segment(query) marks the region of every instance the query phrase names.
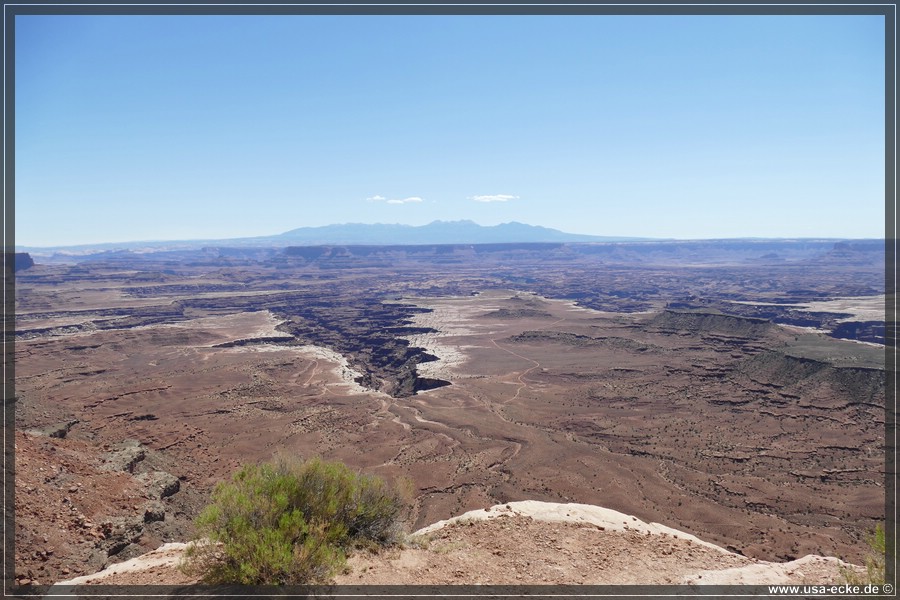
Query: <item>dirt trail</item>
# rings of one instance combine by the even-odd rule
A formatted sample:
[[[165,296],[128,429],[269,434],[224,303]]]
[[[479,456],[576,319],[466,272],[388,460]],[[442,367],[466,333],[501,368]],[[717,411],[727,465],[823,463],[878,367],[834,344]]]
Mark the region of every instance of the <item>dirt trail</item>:
[[[541,368],[541,364],[537,361],[519,354],[514,351],[499,345],[493,337],[490,341],[494,347],[533,364],[533,366],[522,372],[517,375],[516,380],[519,386],[514,395],[500,404],[507,404],[518,399],[521,392],[527,385],[523,378],[536,369]],[[561,318],[537,330],[539,331],[550,328],[566,320],[565,318]]]
[[[521,372],[517,375],[516,380],[518,387],[514,395],[506,400],[499,402],[502,404],[507,404],[518,399],[521,392],[527,385],[523,379],[527,374],[541,366],[539,362],[521,355],[513,351],[498,345],[495,339],[490,339],[491,343],[498,349],[506,352],[516,357],[527,361],[533,363],[533,366],[524,371]]]

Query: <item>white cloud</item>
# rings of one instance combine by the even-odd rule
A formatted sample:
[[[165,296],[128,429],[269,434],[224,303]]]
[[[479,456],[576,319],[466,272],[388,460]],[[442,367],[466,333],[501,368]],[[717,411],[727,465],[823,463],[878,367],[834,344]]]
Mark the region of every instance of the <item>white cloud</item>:
[[[423,202],[423,199],[420,197],[409,197],[401,199],[388,199],[379,195],[378,195],[367,198],[367,201],[374,202],[384,202],[388,204],[396,204],[419,203]]]
[[[469,197],[469,199],[478,202],[488,203],[491,202],[506,202],[510,200],[516,199],[520,198],[517,196],[505,194],[498,194],[496,195],[478,195]]]

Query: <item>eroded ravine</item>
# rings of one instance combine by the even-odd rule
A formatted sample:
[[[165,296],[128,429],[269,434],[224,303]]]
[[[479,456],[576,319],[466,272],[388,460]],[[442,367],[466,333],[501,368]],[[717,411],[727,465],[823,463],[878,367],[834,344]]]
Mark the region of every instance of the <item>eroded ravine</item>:
[[[489,285],[485,272],[475,269],[440,275],[408,271],[388,280],[375,271],[310,272],[309,278],[273,283],[281,273],[246,270],[221,269],[220,275],[248,282],[178,289],[178,274],[160,274],[160,280],[125,298],[114,275],[90,279],[91,290],[78,290],[81,280],[59,276],[71,286],[57,297],[27,290],[41,275],[23,277],[27,318],[17,350],[18,422],[32,429],[77,419],[68,436],[98,448],[133,438],[164,455],[181,481],[183,495],[205,492],[244,462],[266,460],[278,451],[304,456],[318,454],[390,477],[409,476],[420,493],[415,522],[423,524],[471,509],[513,499],[570,500],[607,505],[704,535],[757,556],[782,557],[802,552],[852,553],[859,536],[879,516],[879,409],[884,403],[876,367],[798,369],[787,357],[825,349],[824,361],[835,347],[800,331],[756,327],[756,321],[664,314],[659,298],[681,283],[667,270],[631,297],[597,292],[583,302],[614,309],[639,303],[648,314],[603,313],[514,292],[470,294]],[[604,268],[570,276],[561,287],[538,272],[536,285],[564,296],[577,286],[595,290],[624,288],[628,271]],[[408,373],[451,383],[422,392]],[[200,507],[184,505],[168,514],[187,523]],[[739,422],[746,441],[736,445],[733,433]],[[866,398],[849,398],[848,389],[865,389]],[[413,287],[430,297],[409,298],[405,292]],[[447,310],[433,326],[428,324],[442,304]],[[415,359],[416,348],[441,360]],[[440,338],[446,342],[441,353],[428,345]],[[269,326],[288,321],[291,332]]]

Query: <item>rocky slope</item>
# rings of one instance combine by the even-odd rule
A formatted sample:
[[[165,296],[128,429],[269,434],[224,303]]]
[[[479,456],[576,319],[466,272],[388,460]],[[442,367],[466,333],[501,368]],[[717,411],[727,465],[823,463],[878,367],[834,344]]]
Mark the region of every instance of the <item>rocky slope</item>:
[[[834,558],[809,556],[787,563],[775,563],[751,559],[663,525],[648,523],[623,513],[592,505],[520,501],[469,512],[415,531],[404,546],[375,554],[361,553],[351,557],[346,570],[335,578],[335,583],[350,585],[431,585],[452,584],[521,585],[580,584],[817,584],[842,582],[841,568],[854,568]],[[113,565],[99,573],[58,582],[59,587],[87,584],[122,585],[168,584],[177,585],[197,583],[178,569],[186,543],[171,543],[124,563]]]
[[[164,470],[168,466],[157,453],[133,441],[104,447],[101,456],[90,442],[66,437],[71,423],[64,422],[55,427],[15,432],[16,471],[15,512],[15,582],[20,585],[42,585],[67,576],[93,573],[109,565],[144,554],[165,542],[187,538],[190,534],[184,514],[196,510],[196,506],[204,500],[193,490],[182,490],[179,478]]]

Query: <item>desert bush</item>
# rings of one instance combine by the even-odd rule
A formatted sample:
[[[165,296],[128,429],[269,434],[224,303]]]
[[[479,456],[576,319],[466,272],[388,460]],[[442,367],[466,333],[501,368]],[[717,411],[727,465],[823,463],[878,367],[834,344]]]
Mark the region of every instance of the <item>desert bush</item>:
[[[869,550],[865,560],[866,574],[862,575],[851,568],[841,568],[841,574],[847,583],[856,585],[869,584],[885,584],[885,568],[886,550],[885,533],[883,525],[878,523],[873,533],[869,534],[866,540]]]
[[[270,585],[324,583],[345,564],[347,552],[356,547],[378,548],[396,543],[402,533],[402,523],[406,513],[404,490],[398,486],[390,487],[381,478],[355,473],[342,463],[321,461],[318,457],[304,462],[281,458],[271,463],[244,466],[227,482],[219,483],[213,492],[210,505],[203,510],[196,522],[198,540],[187,550],[184,570],[201,576],[205,583]]]

